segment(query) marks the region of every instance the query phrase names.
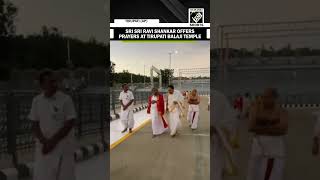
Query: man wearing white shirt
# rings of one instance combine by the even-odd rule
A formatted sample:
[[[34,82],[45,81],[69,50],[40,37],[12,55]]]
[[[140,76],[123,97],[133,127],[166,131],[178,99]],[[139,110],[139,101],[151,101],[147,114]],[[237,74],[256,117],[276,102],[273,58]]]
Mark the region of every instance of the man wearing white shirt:
[[[123,91],[120,94],[119,98],[121,107],[121,113],[120,115],[121,121],[124,127],[124,129],[122,132],[122,133],[126,132],[129,127],[129,133],[132,133],[132,130],[134,126],[133,107],[134,98],[133,94],[129,89],[128,85],[127,84],[123,84],[122,89],[123,87]]]
[[[213,160],[212,164],[213,168],[213,179],[220,180],[224,179],[224,174],[231,174],[235,173],[235,165],[233,149],[231,141],[228,137],[232,134],[236,121],[236,114],[228,101],[227,97],[219,91],[213,90],[213,102],[212,106],[213,115],[212,119],[213,129],[213,146],[212,150],[213,154]]]
[[[34,170],[34,180],[75,180],[75,163],[73,154],[75,150],[74,124],[76,117],[75,109],[71,97],[58,90],[57,79],[51,71],[42,72],[39,79],[42,90],[42,93],[33,99],[31,110],[28,118],[33,121],[33,132],[36,138],[36,146]]]

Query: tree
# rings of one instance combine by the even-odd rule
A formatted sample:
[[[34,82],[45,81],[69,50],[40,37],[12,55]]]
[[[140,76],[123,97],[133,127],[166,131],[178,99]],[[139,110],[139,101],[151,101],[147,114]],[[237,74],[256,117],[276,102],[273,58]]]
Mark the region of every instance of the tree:
[[[249,51],[245,48],[240,48],[239,53],[239,57],[248,57],[250,55]]]
[[[50,34],[54,36],[62,37],[62,33],[63,34],[57,27],[51,27],[50,30]]]
[[[97,44],[97,40],[93,37],[90,37],[89,39],[89,43],[96,44]]]
[[[162,75],[162,82],[164,86],[168,86],[169,84],[169,80],[172,79],[173,79],[173,71],[169,69],[162,69],[164,70],[160,70]]]
[[[62,37],[63,35],[62,31],[61,31],[56,27],[48,27],[44,25],[44,26],[41,27],[41,35],[45,37],[50,37],[48,36],[55,37]]]
[[[294,52],[291,47],[291,46],[290,42],[285,49],[285,56],[293,56],[294,54]]]
[[[270,54],[271,57],[275,55],[275,51],[273,47],[274,46],[270,46],[269,48]]]
[[[299,48],[295,49],[295,55],[298,56],[308,56],[312,55],[312,50],[310,48],[304,47],[306,48]]]
[[[48,30],[47,26],[42,26],[41,31],[42,36],[47,37],[49,36],[49,28]]]
[[[114,63],[111,61],[109,61],[109,66],[108,64],[109,70],[110,84],[110,85],[112,88],[115,80],[115,63]]]
[[[294,56],[295,54],[295,52],[291,49],[291,45],[289,43],[288,45],[282,48],[277,51],[277,56]]]
[[[15,34],[15,25],[14,23],[18,10],[16,6],[14,4],[7,0],[0,0],[0,36],[10,36]]]

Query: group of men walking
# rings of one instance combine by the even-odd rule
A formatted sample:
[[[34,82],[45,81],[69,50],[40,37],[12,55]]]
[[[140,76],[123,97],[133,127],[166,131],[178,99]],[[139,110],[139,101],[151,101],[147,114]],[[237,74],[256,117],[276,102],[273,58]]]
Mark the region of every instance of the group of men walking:
[[[235,149],[238,145],[232,139],[237,133],[239,126],[239,121],[247,119],[248,131],[253,135],[247,176],[247,180],[284,180],[284,174],[286,151],[285,138],[287,134],[288,126],[288,112],[277,103],[278,94],[276,90],[268,87],[261,96],[257,96],[254,100],[250,100],[248,92],[244,97],[237,96],[232,108],[227,97],[217,90],[213,90],[212,119],[213,144],[212,150],[213,159],[212,163],[213,169],[213,180],[222,180],[226,174],[235,174],[236,170]],[[74,133],[74,127],[76,116],[76,112],[71,97],[58,90],[58,79],[51,71],[47,71],[40,74],[39,81],[42,89],[41,93],[33,99],[32,106],[30,111],[29,118],[33,123],[33,132],[36,138],[36,149],[34,171],[34,180],[40,180],[75,179],[75,167],[73,154],[76,147]],[[148,106],[147,113],[151,115],[153,137],[160,135],[170,129],[170,134],[173,138],[181,125],[181,120],[184,115],[185,103],[189,104],[187,115],[187,121],[191,129],[197,129],[200,107],[199,108],[200,97],[195,89],[187,93],[185,97],[170,84],[168,87],[168,94],[165,96],[159,92],[157,88],[153,88],[151,94],[148,99]],[[121,112],[120,117],[124,128],[122,132],[124,133],[129,130],[129,134],[133,132],[134,124],[133,108],[134,102],[134,95],[129,89],[128,84],[123,84],[123,90],[120,94],[119,99],[121,106]],[[320,113],[317,114],[319,118],[315,128],[315,133],[313,143],[313,155],[319,155]]]
[[[172,137],[175,137],[178,131],[181,126],[181,120],[184,116],[185,104],[185,99],[181,92],[177,90],[175,90],[173,85],[168,85],[168,92],[166,96],[160,93],[157,88],[152,88],[151,94],[148,98],[147,114],[150,114],[151,119],[152,123],[152,129],[153,137],[160,135],[169,130]],[[123,90],[120,94],[119,98],[121,106],[121,110],[120,117],[124,128],[123,133],[129,129],[129,133],[131,133],[134,126],[133,110],[132,108],[134,100],[134,97],[127,84],[123,84]],[[200,97],[195,89],[186,97],[186,98],[189,105],[188,109],[187,118],[189,125],[193,130],[197,129],[198,122],[199,118],[199,109]]]
[[[58,75],[50,71],[46,71],[40,74],[39,81],[42,92],[33,99],[32,106],[30,111],[29,118],[33,123],[33,132],[36,139],[36,146],[34,170],[34,180],[41,180],[45,179],[49,180],[60,180],[64,179],[75,180],[75,166],[74,153],[77,146],[74,134],[74,126],[77,117],[74,104],[71,97],[59,90],[59,79]],[[151,94],[148,99],[148,108],[147,112],[151,115],[153,137],[162,134],[170,129],[170,134],[173,138],[181,126],[181,119],[184,115],[185,105],[185,99],[182,94],[171,85],[169,85],[166,97],[159,92],[157,88],[153,88]],[[129,89],[129,85],[125,84],[122,86],[123,90],[118,97],[121,105],[121,112],[120,117],[124,128],[122,134],[129,130],[129,134],[133,132],[134,124],[133,108],[134,104],[134,95]],[[189,104],[187,119],[191,128],[196,130],[199,117],[199,108],[200,98],[195,89],[186,97]]]

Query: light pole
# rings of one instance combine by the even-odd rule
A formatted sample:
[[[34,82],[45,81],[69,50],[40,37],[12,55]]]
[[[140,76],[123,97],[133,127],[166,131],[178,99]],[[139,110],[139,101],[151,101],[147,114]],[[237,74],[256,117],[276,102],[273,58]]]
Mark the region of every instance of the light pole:
[[[179,52],[176,50],[172,52],[171,50],[168,54],[169,54],[169,69],[171,69],[171,58],[172,54],[176,54]]]
[[[171,60],[172,52],[167,53],[169,54],[169,69],[171,69]]]
[[[68,36],[66,36],[67,44],[67,56],[66,65],[68,70],[69,68],[69,80],[66,81],[67,85],[70,89],[71,93],[73,93],[77,88],[76,84],[75,83],[74,70],[74,66],[71,60],[70,49],[70,40]]]
[[[145,77],[146,79],[145,72],[145,63],[144,65],[144,88],[146,88],[145,83]]]
[[[67,61],[67,65],[70,69],[71,68],[73,67],[73,64],[70,57],[70,42],[68,36],[67,38],[67,57],[68,57]]]
[[[172,56],[171,58],[172,54],[176,54],[179,52],[176,50],[172,52],[171,50],[168,54],[169,54],[169,66],[170,76],[172,71],[171,68],[171,64]],[[169,84],[171,84],[171,77],[169,77]]]
[[[297,81],[296,83],[297,79],[297,73],[295,70],[293,73],[294,89],[296,95],[297,91]]]

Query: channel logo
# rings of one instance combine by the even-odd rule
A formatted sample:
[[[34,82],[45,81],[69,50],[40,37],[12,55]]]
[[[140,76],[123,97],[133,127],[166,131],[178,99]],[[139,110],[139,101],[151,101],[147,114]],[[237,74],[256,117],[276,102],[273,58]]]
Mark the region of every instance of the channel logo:
[[[189,13],[189,23],[192,24],[203,24],[204,22],[204,8],[189,8],[188,15]]]

